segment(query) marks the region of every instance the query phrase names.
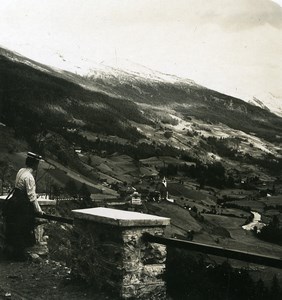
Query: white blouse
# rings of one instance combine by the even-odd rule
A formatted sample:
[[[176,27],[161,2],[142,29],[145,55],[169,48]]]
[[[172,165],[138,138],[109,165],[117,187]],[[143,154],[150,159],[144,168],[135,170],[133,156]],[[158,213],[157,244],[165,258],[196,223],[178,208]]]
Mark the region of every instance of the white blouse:
[[[35,180],[32,173],[33,170],[30,168],[21,168],[18,172],[16,176],[15,184],[15,188],[16,188],[22,191],[26,191],[27,194],[30,201],[32,202],[36,200],[37,200]]]

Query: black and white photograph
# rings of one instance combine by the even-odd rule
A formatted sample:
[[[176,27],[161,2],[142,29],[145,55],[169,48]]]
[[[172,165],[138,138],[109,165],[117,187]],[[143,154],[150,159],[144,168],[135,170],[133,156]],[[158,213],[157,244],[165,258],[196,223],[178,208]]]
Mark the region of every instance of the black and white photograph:
[[[282,300],[282,0],[0,0],[0,300],[251,300]]]

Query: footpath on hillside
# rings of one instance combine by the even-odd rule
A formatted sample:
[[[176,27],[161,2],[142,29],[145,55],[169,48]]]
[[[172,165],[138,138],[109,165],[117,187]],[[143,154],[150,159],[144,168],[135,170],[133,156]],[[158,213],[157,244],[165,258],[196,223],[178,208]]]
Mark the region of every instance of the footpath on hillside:
[[[0,299],[23,300],[44,300],[48,299],[61,300],[76,300],[85,299],[85,300],[96,299],[103,300],[110,299],[100,293],[99,294],[92,288],[81,282],[73,280],[70,275],[70,269],[57,262],[46,259],[41,259],[36,261],[18,262],[9,261],[1,257],[0,260]]]

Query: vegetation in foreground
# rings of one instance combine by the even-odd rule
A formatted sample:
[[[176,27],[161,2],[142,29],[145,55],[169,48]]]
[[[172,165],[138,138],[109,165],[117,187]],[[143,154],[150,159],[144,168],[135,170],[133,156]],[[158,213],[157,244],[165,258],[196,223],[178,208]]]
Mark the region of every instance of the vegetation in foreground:
[[[234,268],[226,261],[221,264],[215,264],[211,261],[207,262],[204,257],[179,250],[168,248],[168,254],[166,280],[169,295],[174,299],[185,299],[202,300],[206,299],[213,300],[238,300],[263,300],[267,299],[276,300],[281,299],[282,295],[282,291],[276,276],[274,276],[270,286],[266,286],[262,280],[254,281],[249,274],[248,270],[243,268],[239,269]]]

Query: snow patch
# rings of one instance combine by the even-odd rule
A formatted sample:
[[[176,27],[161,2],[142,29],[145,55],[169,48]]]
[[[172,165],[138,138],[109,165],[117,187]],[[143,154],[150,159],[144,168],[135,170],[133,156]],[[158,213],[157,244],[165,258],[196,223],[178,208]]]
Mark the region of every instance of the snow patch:
[[[281,117],[282,115],[282,96],[280,95],[274,95],[274,94],[270,92],[267,92],[253,97],[253,99],[248,101],[248,102],[252,104],[263,108],[269,110],[277,115]]]
[[[66,110],[64,110],[61,106],[57,105],[48,104],[47,107],[49,110],[59,113],[66,115],[68,114]]]

